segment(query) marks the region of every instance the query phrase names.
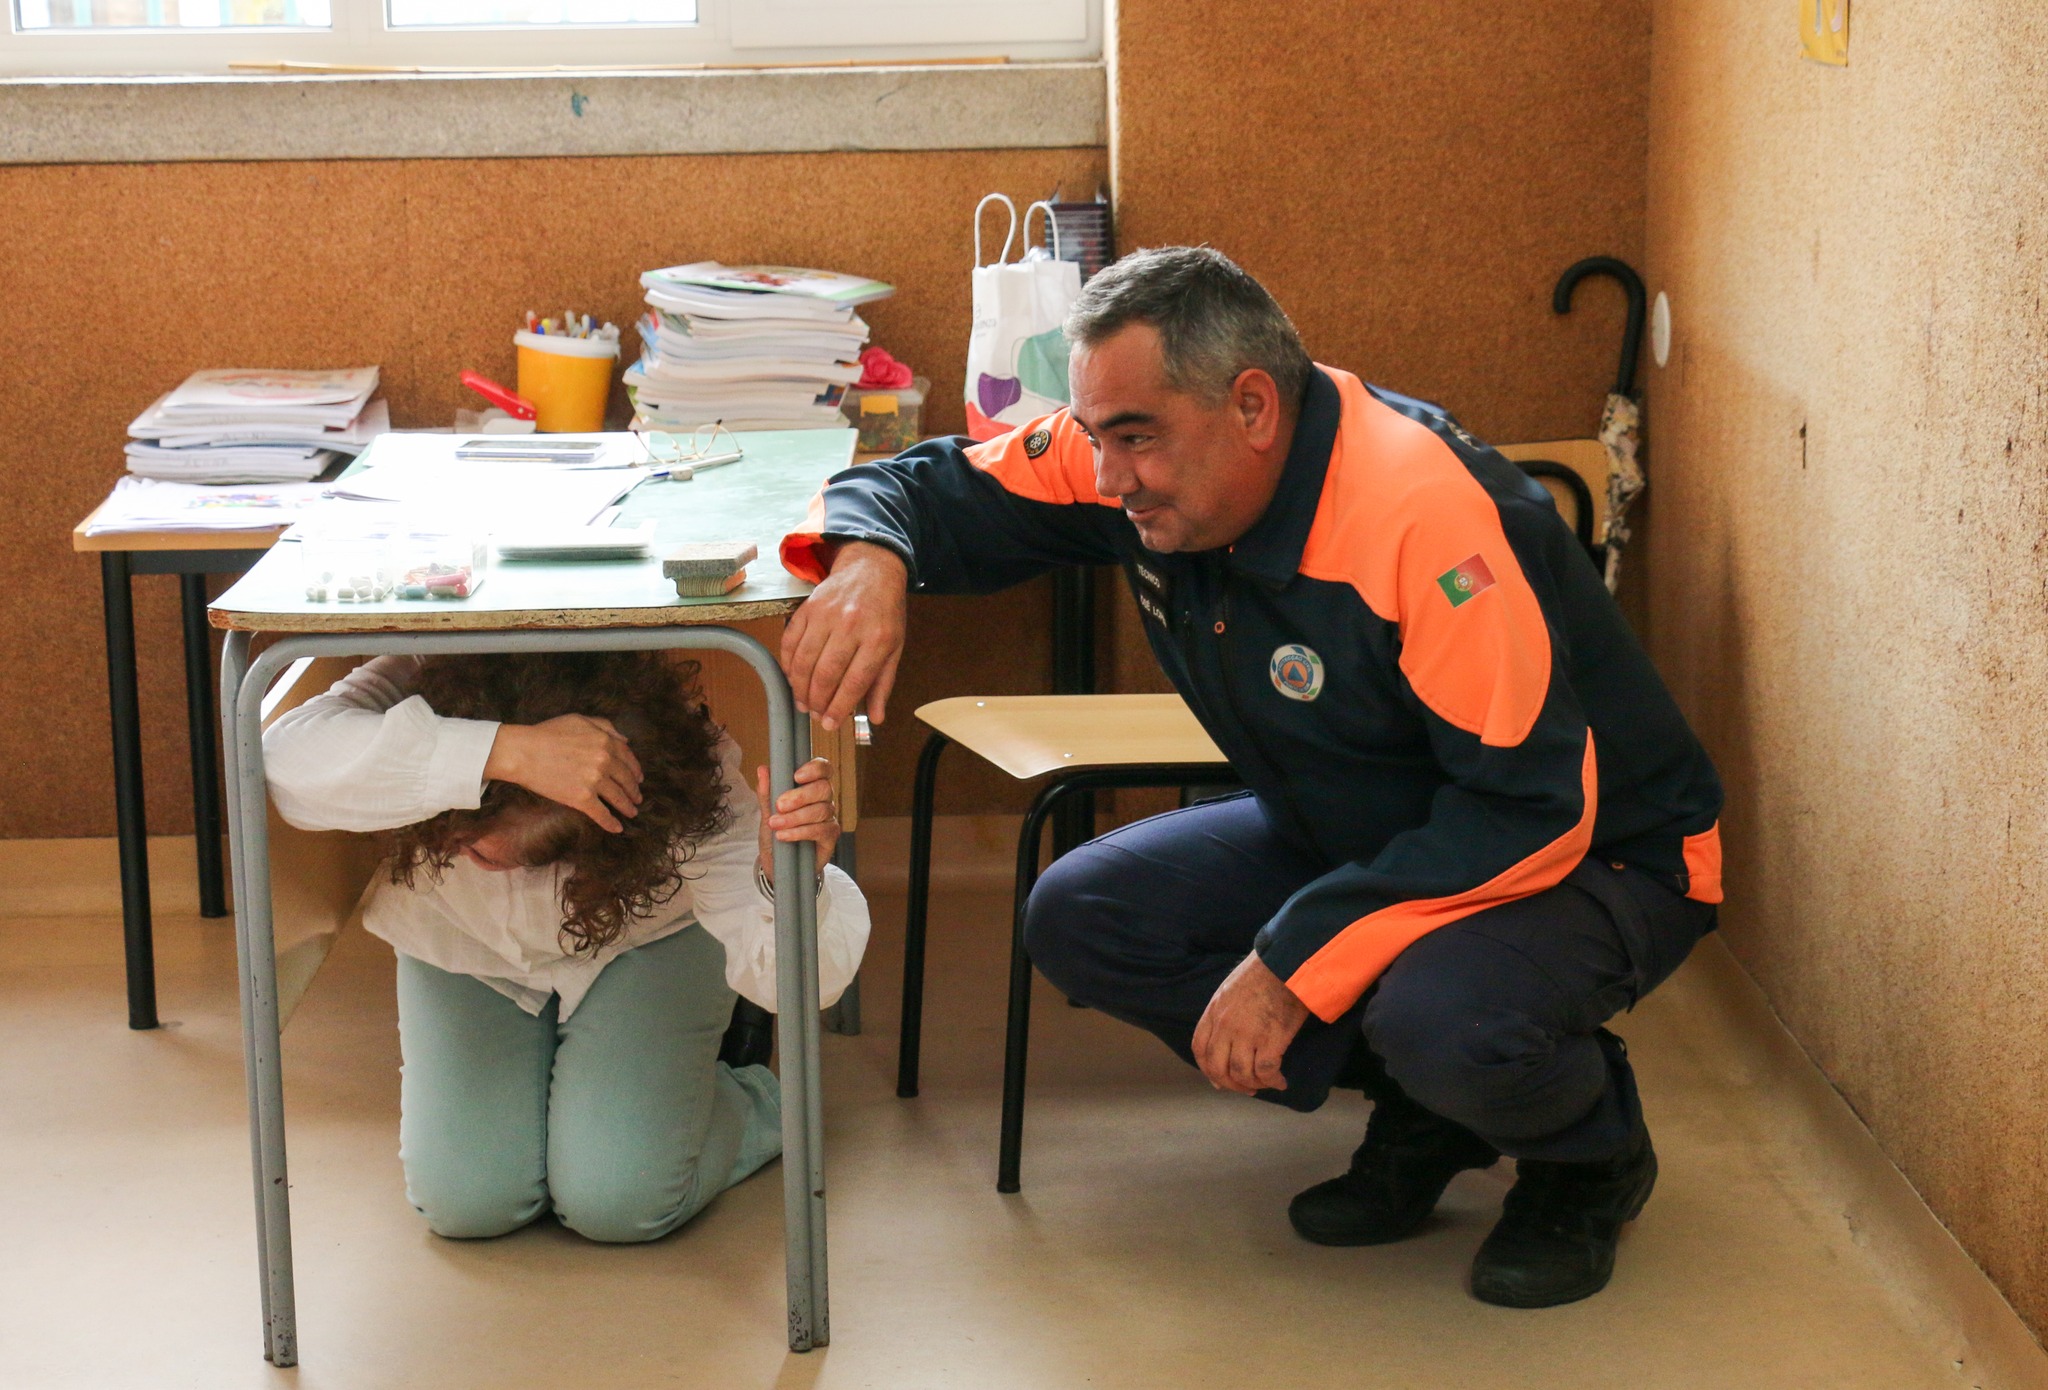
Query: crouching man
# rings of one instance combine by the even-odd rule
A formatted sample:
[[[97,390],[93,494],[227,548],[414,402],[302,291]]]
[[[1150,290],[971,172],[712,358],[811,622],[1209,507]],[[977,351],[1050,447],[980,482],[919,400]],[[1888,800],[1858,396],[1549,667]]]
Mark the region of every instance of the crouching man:
[[[1070,314],[1072,407],[986,444],[941,439],[831,480],[806,531],[784,541],[784,563],[819,586],[788,627],[781,656],[800,702],[835,724],[863,704],[880,719],[904,640],[906,592],[991,592],[1064,564],[1120,565],[1158,660],[1250,791],[1126,826],[1065,856],[1040,879],[1028,907],[1027,946],[1038,969],[1071,997],[1155,1034],[1220,1087],[1311,1110],[1337,1085],[1362,1086],[1377,1104],[1349,1170],[1296,1196],[1288,1214],[1301,1236],[1324,1245],[1378,1245],[1417,1232],[1456,1173],[1514,1157],[1518,1178],[1473,1265],[1472,1293],[1489,1303],[1536,1308],[1589,1297],[1609,1281],[1619,1232],[1649,1198],[1657,1167],[1624,1045],[1602,1025],[1660,983],[1716,921],[1721,791],[1714,769],[1545,491],[1438,409],[1311,363],[1283,311],[1254,279],[1214,250],[1179,248],[1136,253],[1094,277]]]

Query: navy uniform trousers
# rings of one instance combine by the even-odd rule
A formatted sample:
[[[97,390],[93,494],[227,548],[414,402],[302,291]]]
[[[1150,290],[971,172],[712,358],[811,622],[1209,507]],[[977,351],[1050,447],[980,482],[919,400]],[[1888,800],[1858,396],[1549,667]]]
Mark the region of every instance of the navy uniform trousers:
[[[1683,898],[1646,874],[1588,858],[1562,883],[1539,894],[1463,918],[1424,936],[1405,950],[1351,1011],[1332,1024],[1310,1017],[1283,1060],[1288,1087],[1261,1096],[1302,1111],[1317,1108],[1333,1085],[1354,1085],[1374,1095],[1390,1082],[1423,1107],[1471,1130],[1511,1157],[1572,1162],[1598,1161],[1622,1152],[1642,1117],[1626,1049],[1601,1025],[1663,982],[1715,922],[1715,908]],[[1251,950],[1258,930],[1290,896],[1330,867],[1278,835],[1253,797],[1245,793],[1136,822],[1077,848],[1055,862],[1037,882],[1026,911],[1026,946],[1037,969],[1068,997],[1153,1033],[1190,1063],[1192,1034],[1217,987]]]

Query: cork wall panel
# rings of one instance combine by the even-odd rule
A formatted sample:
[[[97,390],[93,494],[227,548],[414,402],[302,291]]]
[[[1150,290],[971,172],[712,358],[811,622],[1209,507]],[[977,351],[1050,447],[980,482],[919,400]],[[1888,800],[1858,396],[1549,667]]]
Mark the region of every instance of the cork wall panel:
[[[1973,8],[1925,0],[1856,7],[1846,70],[1799,61],[1793,7],[1657,0],[1647,270],[1675,307],[1672,363],[1647,373],[1654,523],[1644,560],[1653,651],[1714,753],[1729,787],[1727,936],[1788,1023],[1930,1204],[2040,1334],[2048,1324],[2048,932],[2040,907],[2048,852],[2048,579],[2048,409],[2042,387],[2048,189],[2039,178],[2048,125],[2032,55],[2048,40],[2048,16],[2027,7],[2002,9],[1996,37]]]
[[[1582,311],[1560,321],[1548,309],[1549,290],[1564,267],[1589,253],[1635,259],[1641,250],[1649,29],[1645,0],[1551,0],[1543,5],[1489,7],[1482,20],[1463,19],[1426,0],[1381,0],[1371,5],[1250,6],[1225,0],[1120,0],[1115,72],[1117,197],[1122,247],[1206,241],[1236,258],[1275,292],[1318,359],[1449,407],[1482,438],[1540,439],[1592,432],[1617,353],[1619,295],[1604,281],[1582,289]]]
[[[1571,316],[1560,319],[1549,308],[1550,289],[1564,267],[1591,253],[1638,260],[1642,248],[1649,28],[1647,0],[1553,0],[1541,6],[1495,6],[1471,23],[1423,0],[1383,0],[1372,5],[1249,6],[1218,0],[1119,0],[1112,87],[1119,247],[1207,242],[1237,259],[1276,295],[1318,360],[1447,406],[1480,436],[1506,442],[1592,434],[1619,354],[1623,300],[1609,281],[1586,282]],[[1116,688],[1145,691],[1163,686],[1127,595],[1112,601]],[[1131,794],[1132,805],[1161,806],[1159,798]]]
[[[125,425],[150,400],[199,366],[380,364],[396,424],[444,424],[466,396],[455,377],[466,366],[510,380],[512,322],[523,309],[576,305],[625,323],[634,315],[640,270],[687,259],[780,260],[856,269],[899,285],[899,295],[869,312],[877,338],[935,381],[927,430],[960,429],[973,203],[986,190],[1038,198],[1058,184],[1091,189],[1106,176],[1102,149],[682,157],[6,167],[0,170],[0,296],[25,327],[7,351],[0,412],[0,566],[8,650],[0,672],[6,766],[0,773],[0,837],[111,834],[113,818],[97,562],[69,551],[68,531],[119,477]],[[900,724],[879,743],[870,772],[870,812],[901,809],[916,743],[908,708],[947,693],[1044,689],[1047,598],[1029,587],[976,606],[971,622],[944,601],[920,601],[914,622],[929,634],[902,676]],[[190,827],[175,581],[148,577],[135,583],[151,827],[162,833]],[[974,810],[1012,794],[1000,779],[963,767],[954,794]],[[982,622],[1017,637],[1000,648],[975,637]]]

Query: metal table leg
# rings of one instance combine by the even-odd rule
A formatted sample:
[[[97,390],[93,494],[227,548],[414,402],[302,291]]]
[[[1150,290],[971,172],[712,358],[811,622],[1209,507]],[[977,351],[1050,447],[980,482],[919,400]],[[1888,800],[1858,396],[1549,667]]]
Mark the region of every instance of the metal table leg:
[[[113,753],[120,879],[122,896],[129,1026],[138,1030],[158,1027],[153,948],[130,560],[129,552],[107,551],[101,555]]]
[[[794,787],[794,769],[810,756],[810,724],[797,710],[774,656],[757,640],[728,628],[697,628],[366,634],[284,638],[250,661],[248,634],[230,633],[222,657],[222,708],[227,750],[237,932],[266,1358],[281,1367],[297,1364],[297,1349],[272,901],[267,838],[267,795],[261,745],[262,694],[286,665],[302,656],[699,648],[725,650],[745,659],[761,678],[768,700],[771,785],[778,791]],[[778,1040],[782,1067],[788,1345],[805,1352],[830,1342],[816,932],[815,845],[777,842],[774,849],[778,975]]]
[[[268,886],[267,800],[260,760],[260,711],[254,741],[253,791],[246,783],[239,707],[245,686],[255,690],[258,709],[265,680],[248,681],[249,633],[237,631],[227,633],[222,654],[222,722],[230,820],[237,956],[265,1360],[280,1366],[296,1365],[296,1332],[282,1112],[281,1041],[275,987],[275,960],[271,899]],[[261,894],[250,890],[248,872],[252,861],[263,865]],[[269,978],[268,992],[258,992],[258,976]],[[253,809],[253,834],[242,818]],[[258,967],[259,954],[268,968]]]
[[[824,1172],[823,1167],[819,989],[816,939],[815,846],[808,842],[789,844],[777,841],[774,850],[777,890],[778,1043],[782,1064],[788,1344],[793,1351],[806,1351],[829,1343]],[[776,789],[794,786],[794,768],[810,758],[810,721],[796,712],[784,678],[764,649],[769,665],[761,676],[769,691],[772,729],[778,716],[786,726],[790,761],[778,761],[771,750],[771,775]]]
[[[207,620],[206,575],[198,573],[181,573],[180,578],[189,735],[193,789],[194,824],[200,916],[217,919],[228,915],[223,882],[220,770],[216,754],[217,723],[214,696],[210,630]]]

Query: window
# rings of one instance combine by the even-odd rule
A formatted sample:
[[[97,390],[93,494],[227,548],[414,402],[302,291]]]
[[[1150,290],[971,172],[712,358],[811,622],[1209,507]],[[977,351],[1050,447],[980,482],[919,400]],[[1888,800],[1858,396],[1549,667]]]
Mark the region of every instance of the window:
[[[495,3],[491,0],[389,0],[387,21],[392,28],[440,26],[464,26],[689,24],[697,19],[695,0],[612,0],[608,3],[582,3],[572,6],[560,2],[529,5]]]
[[[383,68],[684,67],[1002,56],[1019,59],[1091,59],[1101,52],[1102,0],[4,0],[10,21],[0,33],[0,74],[218,74],[294,65]]]
[[[262,26],[299,27],[328,27],[331,21],[328,0],[262,0],[258,3],[236,3],[232,0],[145,0],[20,0],[16,14],[19,29],[25,32],[88,31],[122,28],[240,28]]]

